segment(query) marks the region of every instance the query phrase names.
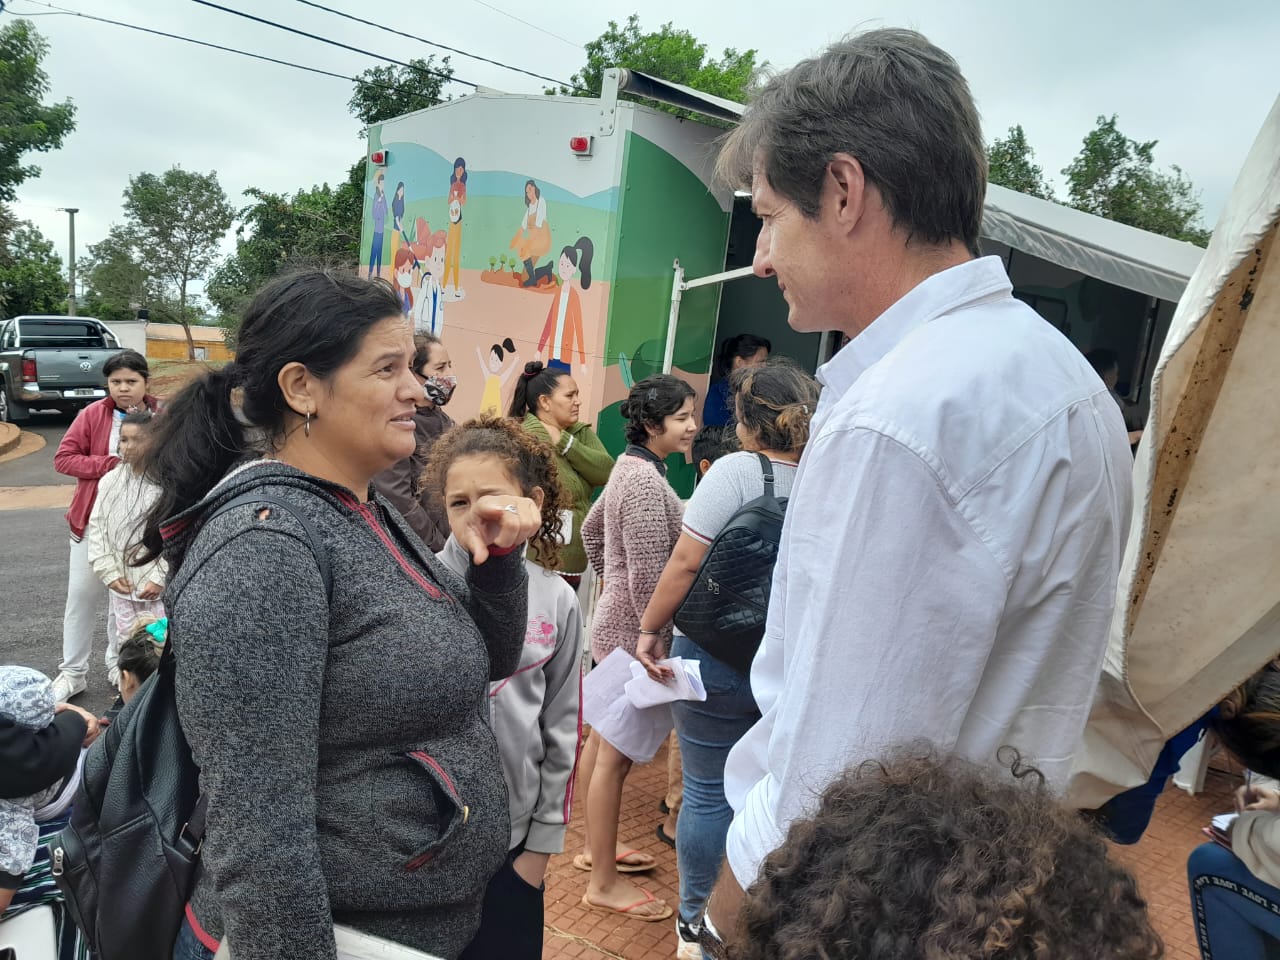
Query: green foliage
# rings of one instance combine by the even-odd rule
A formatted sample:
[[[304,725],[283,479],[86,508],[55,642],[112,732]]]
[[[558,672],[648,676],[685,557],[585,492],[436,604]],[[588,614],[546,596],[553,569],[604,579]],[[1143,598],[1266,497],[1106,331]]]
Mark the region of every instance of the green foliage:
[[[1050,200],[1055,199],[1051,185],[1045,180],[1042,169],[1035,161],[1035,153],[1028,143],[1021,124],[1009,128],[1006,138],[994,140],[987,148],[988,178],[990,182],[1027,194]]]
[[[325,183],[291,195],[268,193],[254,188],[245,192],[252,202],[237,213],[236,251],[213,271],[206,286],[206,293],[219,314],[219,322],[233,339],[238,328],[240,311],[256,290],[285,269],[304,265],[351,266],[358,261],[365,171],[363,158],[350,168],[347,179],[335,188]]]
[[[124,195],[125,224],[120,228],[118,237],[126,246],[134,262],[141,265],[153,282],[161,284],[167,299],[176,300],[177,321],[187,329],[194,319],[188,301],[190,283],[204,278],[216,261],[220,244],[233,222],[235,212],[219,183],[215,172],[204,174],[175,167],[158,176],[147,172],[131,178]],[[194,348],[188,328],[189,355],[194,359]]]
[[[424,59],[417,58],[410,60],[410,68],[391,65],[368,68],[357,76],[354,92],[348,104],[349,110],[366,127],[384,120],[429,107],[451,98],[442,96],[442,89],[455,72],[447,55],[437,63],[433,54]]]
[[[163,283],[146,269],[136,253],[133,239],[127,228],[113,224],[104,240],[90,246],[88,255],[82,258],[78,267],[87,285],[82,305],[84,312],[109,323],[130,321],[135,318],[139,309],[147,309],[151,320],[158,322],[178,322],[176,304],[171,304],[166,297]]]
[[[27,20],[17,19],[0,28],[0,202],[14,200],[16,188],[24,181],[39,174],[39,167],[21,162],[24,154],[34,151],[45,152],[60,146],[63,140],[74,128],[74,107],[69,99],[55,105],[41,102],[50,90],[48,76],[39,66],[48,52],[48,45]]]
[[[1063,172],[1068,181],[1071,206],[1122,223],[1202,246],[1207,244],[1211,232],[1200,224],[1202,204],[1191,182],[1177,165],[1173,165],[1167,173],[1155,168],[1154,149],[1159,141],[1138,142],[1126,137],[1117,129],[1117,116],[1098,116],[1097,126],[1084,138],[1082,150]]]
[[[677,29],[670,23],[663,24],[657,31],[642,32],[638,15],[631,14],[623,27],[611,19],[604,34],[586,45],[587,63],[571,77],[572,86],[546,90],[550,94],[598,97],[601,92],[604,72],[611,67],[625,67],[743,104],[749,98],[768,62],[757,62],[758,50],[752,49],[740,52],[727,47],[720,59],[708,58],[706,45],[700,42],[687,30]],[[659,109],[686,117],[689,113],[667,105],[651,104]]]
[[[14,222],[5,209],[0,208],[0,317],[45,313],[60,314],[66,310],[67,286],[61,272],[62,262],[51,242],[29,221]]]

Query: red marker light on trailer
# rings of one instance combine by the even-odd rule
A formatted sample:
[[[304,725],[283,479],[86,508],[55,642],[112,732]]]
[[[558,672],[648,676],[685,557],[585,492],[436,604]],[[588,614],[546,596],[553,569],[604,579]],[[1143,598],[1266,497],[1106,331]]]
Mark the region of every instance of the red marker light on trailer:
[[[371,153],[370,158],[370,162],[377,166],[385,166],[388,160],[387,151],[383,150],[379,150]]]
[[[593,137],[586,135],[578,135],[570,138],[569,143],[570,150],[575,154],[581,156],[587,156],[591,154]]]

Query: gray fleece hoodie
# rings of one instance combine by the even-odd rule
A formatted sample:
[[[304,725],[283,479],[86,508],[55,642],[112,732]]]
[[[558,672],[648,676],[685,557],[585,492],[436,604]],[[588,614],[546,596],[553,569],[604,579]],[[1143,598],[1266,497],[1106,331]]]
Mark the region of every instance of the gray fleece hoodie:
[[[485,884],[503,861],[509,834],[506,790],[496,743],[484,716],[488,682],[511,674],[518,662],[525,632],[528,580],[519,553],[497,557],[459,577],[436,560],[397,513],[376,496],[364,505],[344,489],[275,462],[259,462],[232,473],[200,504],[168,524],[164,531],[171,576],[165,599],[177,661],[177,697],[182,723],[210,799],[201,876],[190,905],[199,925],[213,940],[228,936],[238,960],[332,960],[334,921],[451,959],[475,933]],[[333,580],[330,600],[305,531],[292,515],[243,505],[202,523],[217,505],[252,489],[284,499],[313,523],[323,539]]]

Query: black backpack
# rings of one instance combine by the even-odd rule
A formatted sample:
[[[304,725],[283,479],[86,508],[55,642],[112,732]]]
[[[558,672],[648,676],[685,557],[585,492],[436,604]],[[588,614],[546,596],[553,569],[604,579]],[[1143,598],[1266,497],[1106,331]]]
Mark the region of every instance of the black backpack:
[[[53,877],[95,960],[169,960],[195,881],[207,800],[199,792],[199,774],[178,718],[175,681],[176,661],[172,642],[166,643],[159,666],[85,756],[82,782],[76,794],[69,823],[50,844]],[[283,500],[253,492],[234,497],[211,514],[208,520],[245,503],[276,506],[298,519],[310,542],[328,594],[332,591],[331,575],[321,538],[311,522]]]
[[[774,567],[776,563],[787,502],[774,496],[774,474],[768,457],[757,453],[763,469],[764,494],[740,507],[709,547],[693,584],[674,617],[675,626],[708,653],[739,672],[747,673],[763,636]]]

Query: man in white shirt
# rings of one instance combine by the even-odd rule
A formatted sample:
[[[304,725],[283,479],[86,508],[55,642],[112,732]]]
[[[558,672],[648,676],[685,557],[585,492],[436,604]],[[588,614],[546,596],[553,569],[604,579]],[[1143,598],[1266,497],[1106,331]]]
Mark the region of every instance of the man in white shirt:
[[[753,265],[758,276],[776,276],[797,331],[839,330],[853,339],[819,374],[825,388],[790,499],[765,638],[752,669],[752,688],[763,716],[731,752],[725,772],[726,793],[735,811],[724,870],[709,909],[714,928],[727,929],[742,894],[793,821],[812,812],[823,789],[847,768],[913,743],[998,766],[1000,747],[1013,746],[1056,785],[1064,784],[1099,676],[1130,512],[1130,456],[1124,423],[1106,388],[1072,344],[1015,298],[999,258],[978,258],[987,165],[978,115],[956,61],[913,31],[879,30],[855,35],[769,82],[727,142],[719,164],[726,181],[750,186],[755,211],[763,221]]]

